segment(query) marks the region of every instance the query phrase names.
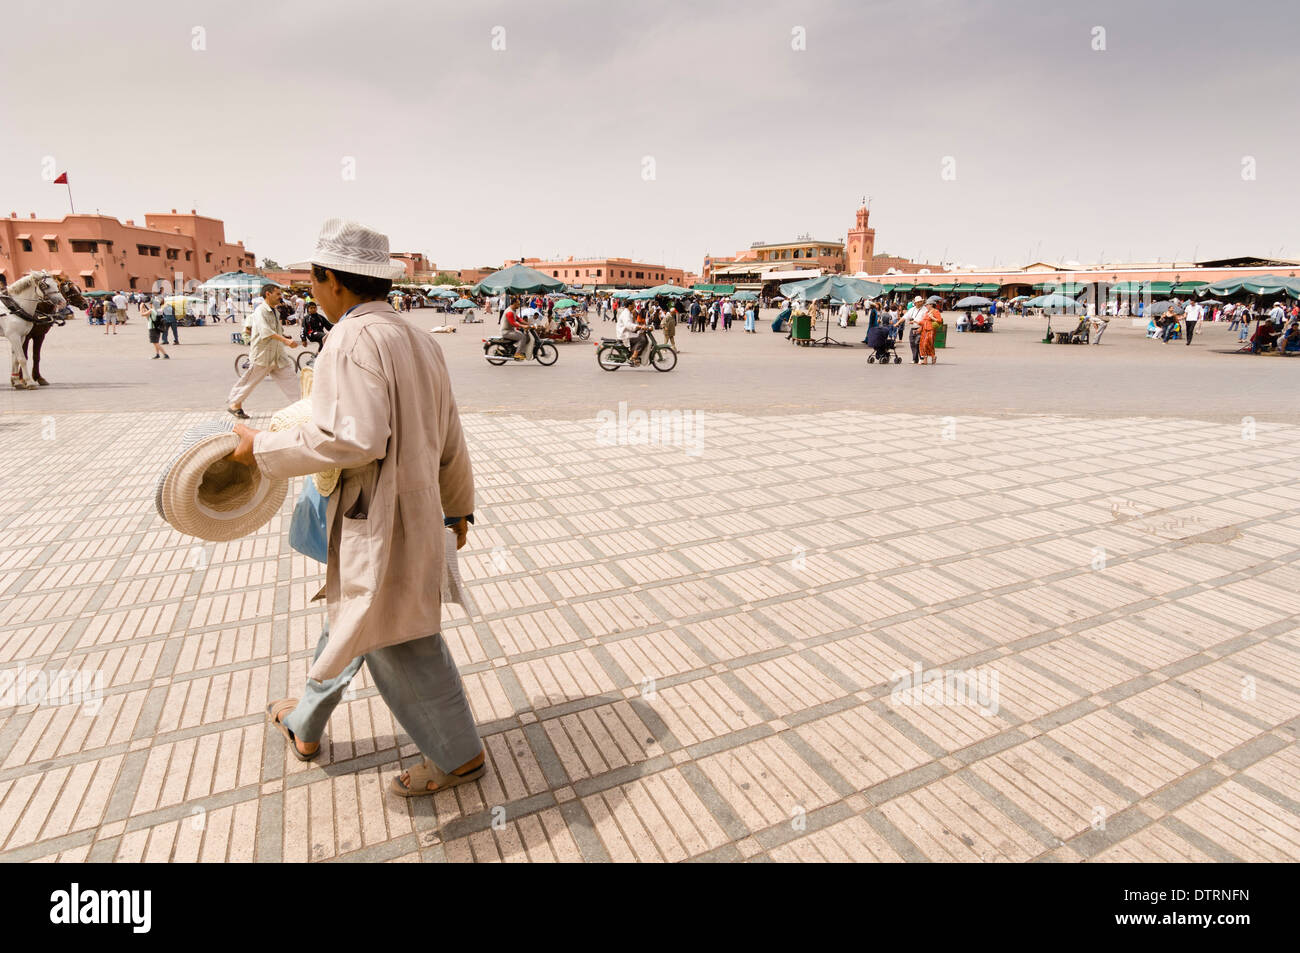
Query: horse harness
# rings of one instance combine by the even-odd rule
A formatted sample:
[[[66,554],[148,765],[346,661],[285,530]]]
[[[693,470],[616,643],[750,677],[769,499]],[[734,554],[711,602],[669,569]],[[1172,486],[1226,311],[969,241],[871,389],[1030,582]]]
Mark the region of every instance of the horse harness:
[[[22,308],[12,296],[4,292],[0,292],[0,302],[8,313],[21,318],[35,326],[43,326],[47,327],[56,323],[57,319],[54,306],[49,300],[42,297],[36,303],[30,315]]]

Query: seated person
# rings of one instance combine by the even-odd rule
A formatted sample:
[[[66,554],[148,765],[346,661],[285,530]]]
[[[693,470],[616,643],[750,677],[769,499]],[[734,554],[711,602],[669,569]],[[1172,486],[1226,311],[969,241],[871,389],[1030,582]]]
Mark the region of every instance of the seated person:
[[[1277,348],[1284,357],[1288,351],[1300,349],[1300,322],[1293,318],[1278,338]]]
[[[540,331],[541,336],[547,339],[568,342],[572,342],[572,332],[567,320],[562,317],[558,322],[552,317],[548,317],[544,326]]]
[[[333,326],[318,309],[316,302],[312,302],[307,305],[301,328],[301,340],[305,343],[311,343],[322,344],[327,333]]]
[[[1251,353],[1260,353],[1272,347],[1277,334],[1273,329],[1271,321],[1261,320],[1250,340]]]
[[[502,337],[514,343],[516,348],[515,359],[520,361],[527,360],[531,353],[534,333],[528,320],[517,313],[517,306],[512,305],[504,314],[506,327]]]
[[[771,330],[775,333],[779,333],[782,329],[785,323],[791,320],[792,311],[791,306],[787,305],[784,309],[779,312],[771,326]]]
[[[644,314],[638,314],[634,332],[630,335],[629,344],[632,350],[630,361],[633,366],[639,365],[643,353],[648,343],[646,319]]]

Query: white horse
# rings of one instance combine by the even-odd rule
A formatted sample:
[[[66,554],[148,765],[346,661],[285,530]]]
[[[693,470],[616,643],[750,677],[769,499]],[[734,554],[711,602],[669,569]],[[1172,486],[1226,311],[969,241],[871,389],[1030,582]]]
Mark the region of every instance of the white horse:
[[[86,303],[77,287],[69,281],[60,281],[44,271],[34,271],[14,282],[0,296],[0,331],[9,342],[12,354],[11,383],[15,389],[37,389],[39,385],[29,366],[26,354],[29,337],[34,343],[34,364],[39,368],[41,344],[51,325],[64,323],[63,311],[70,306],[84,308]]]

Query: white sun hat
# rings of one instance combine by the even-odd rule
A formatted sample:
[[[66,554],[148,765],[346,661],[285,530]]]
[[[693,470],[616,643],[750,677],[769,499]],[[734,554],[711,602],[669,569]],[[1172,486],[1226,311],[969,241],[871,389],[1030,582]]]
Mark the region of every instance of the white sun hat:
[[[289,269],[309,269],[313,264],[341,272],[394,280],[406,274],[405,264],[389,257],[389,241],[387,236],[358,222],[332,217],[323,224],[311,257],[307,260],[290,264]]]
[[[214,542],[228,541],[249,535],[267,524],[279,510],[287,494],[288,481],[266,478],[257,467],[234,463],[227,458],[238,447],[239,437],[223,427],[224,422],[214,422],[194,427],[183,436],[181,450],[165,469],[156,487],[155,504],[161,516],[174,528],[183,534]]]

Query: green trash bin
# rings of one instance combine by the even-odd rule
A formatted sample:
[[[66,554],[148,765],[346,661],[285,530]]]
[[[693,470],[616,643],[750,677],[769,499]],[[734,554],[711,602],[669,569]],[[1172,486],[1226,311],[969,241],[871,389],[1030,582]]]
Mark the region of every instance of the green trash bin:
[[[793,333],[792,338],[797,342],[807,342],[811,340],[811,324],[810,317],[807,313],[794,314],[792,318],[793,324]]]
[[[934,345],[936,349],[943,348],[946,346],[946,337],[948,325],[945,323],[937,326],[935,330],[934,339]]]

